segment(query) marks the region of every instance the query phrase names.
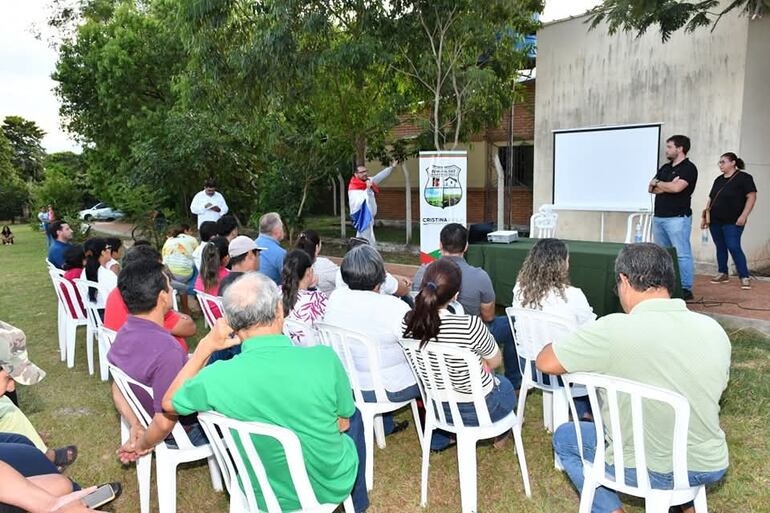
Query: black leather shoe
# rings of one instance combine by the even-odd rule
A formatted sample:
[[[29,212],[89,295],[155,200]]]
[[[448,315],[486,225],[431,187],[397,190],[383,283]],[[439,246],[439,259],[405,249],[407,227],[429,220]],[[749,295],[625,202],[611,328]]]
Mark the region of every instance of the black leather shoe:
[[[682,289],[683,297],[684,301],[689,301],[694,299],[694,295],[690,289]]]
[[[396,422],[395,421],[393,430],[385,436],[389,436],[398,433],[407,429],[409,425],[409,421],[405,419],[405,421],[400,422]]]

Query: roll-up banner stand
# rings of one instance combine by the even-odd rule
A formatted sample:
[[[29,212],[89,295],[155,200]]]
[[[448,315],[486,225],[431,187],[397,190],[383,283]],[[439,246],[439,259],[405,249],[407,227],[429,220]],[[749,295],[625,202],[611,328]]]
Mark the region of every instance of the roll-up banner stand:
[[[420,199],[420,259],[422,263],[428,263],[440,258],[439,244],[441,228],[450,223],[459,223],[466,227],[467,211],[467,151],[442,151],[438,152],[419,152]]]

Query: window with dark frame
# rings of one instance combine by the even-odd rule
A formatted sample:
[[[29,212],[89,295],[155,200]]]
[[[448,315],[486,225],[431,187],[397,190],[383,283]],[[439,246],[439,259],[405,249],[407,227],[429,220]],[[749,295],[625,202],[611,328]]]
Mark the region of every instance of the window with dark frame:
[[[512,153],[510,146],[502,146],[498,147],[498,154],[505,176],[505,186],[523,186],[532,189],[533,185],[534,167],[534,146],[530,144],[522,144],[512,146]],[[512,156],[512,166],[508,165],[509,156]]]

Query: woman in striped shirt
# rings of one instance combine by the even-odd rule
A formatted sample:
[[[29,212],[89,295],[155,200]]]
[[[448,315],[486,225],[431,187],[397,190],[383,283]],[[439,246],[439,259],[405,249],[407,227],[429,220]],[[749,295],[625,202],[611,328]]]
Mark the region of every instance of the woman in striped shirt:
[[[404,337],[421,340],[421,347],[434,342],[461,348],[474,354],[477,358],[482,377],[482,384],[491,421],[500,420],[512,412],[516,403],[515,391],[507,378],[492,371],[502,363],[502,355],[493,337],[481,319],[477,316],[453,314],[446,308],[457,296],[461,283],[461,272],[457,264],[448,259],[439,259],[428,266],[423,279],[421,290],[415,299],[415,309],[406,314],[402,325]],[[458,403],[460,414],[465,425],[478,425],[476,411],[470,395],[470,373],[465,361],[447,359],[451,387],[457,394],[468,395],[469,401]],[[443,436],[436,432],[430,447],[437,450]],[[449,407],[445,406],[448,421],[452,419]],[[447,386],[437,379],[438,387]],[[424,382],[428,376],[420,376]]]

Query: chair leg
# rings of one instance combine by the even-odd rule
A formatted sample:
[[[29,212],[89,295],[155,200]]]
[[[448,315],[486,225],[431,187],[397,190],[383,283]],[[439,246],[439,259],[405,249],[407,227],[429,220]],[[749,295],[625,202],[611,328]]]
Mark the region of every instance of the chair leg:
[[[386,449],[386,444],[382,414],[377,414],[374,418],[374,431],[375,439],[377,444],[380,449]]]
[[[472,513],[477,511],[477,481],[476,458],[476,443],[473,439],[458,435],[458,440],[457,449],[462,513]]]
[[[140,503],[140,513],[150,513],[151,478],[152,468],[152,452],[136,460],[136,466]]]
[[[552,392],[551,394],[552,409],[553,413],[552,417],[553,429],[554,430],[563,424],[569,422],[569,405],[566,397],[564,393]],[[564,469],[562,463],[554,451],[554,468],[559,471],[563,471]]]
[[[589,480],[587,475],[585,476],[584,483],[580,495],[579,513],[591,513],[597,484],[594,482]]]
[[[363,428],[364,430],[366,457],[366,462],[365,477],[367,492],[373,489],[373,452],[374,438],[374,415],[370,414],[369,412],[361,411]]]
[[[668,513],[671,505],[671,493],[662,493],[656,492],[645,497],[645,513]]]
[[[694,501],[695,513],[708,513],[706,490],[706,486],[700,486],[700,487]]]
[[[208,464],[210,472],[211,479],[214,490],[219,492],[223,491],[223,482],[221,470],[217,462],[215,457],[213,455],[208,458]]]
[[[355,513],[355,510],[353,505],[352,498],[351,496],[348,496],[343,503],[343,505],[345,513]]]
[[[526,398],[529,388],[528,383],[524,382],[522,385],[519,394],[518,402],[516,411],[519,425],[523,425],[525,408]]]
[[[553,422],[553,394],[550,392],[542,391],[543,403],[543,418],[544,426],[548,432],[553,433],[554,429]]]
[[[67,368],[74,368],[75,350],[77,331],[77,325],[72,321],[68,321],[66,327],[66,342],[67,346],[66,350]]]
[[[525,493],[527,497],[531,497],[531,489],[526,460],[524,450],[521,429],[521,425],[513,427],[513,432],[515,451],[517,455],[522,476]]]
[[[86,343],[87,359],[89,375],[94,375],[94,338],[98,335],[90,326],[87,326],[86,339]]]
[[[60,355],[60,359],[62,362],[66,361],[66,346],[67,342],[66,337],[66,330],[65,326],[66,320],[66,313],[63,309],[61,303],[59,303],[58,310],[58,319],[57,324],[58,332],[58,336]]]
[[[159,513],[176,513],[176,463],[157,452],[155,453],[156,461],[156,479],[158,499],[158,509]]]
[[[416,429],[419,442],[421,449],[424,443],[423,433],[417,401],[413,399],[410,403],[413,415],[414,424]]]
[[[433,424],[426,415],[426,426],[423,438],[422,453],[421,476],[421,507],[426,507],[428,500],[428,485],[429,467],[430,449],[433,431]]]
[[[100,379],[103,381],[108,381],[109,377],[109,373],[107,357],[108,349],[104,340],[104,337],[100,332],[97,337],[98,351],[100,374]]]

